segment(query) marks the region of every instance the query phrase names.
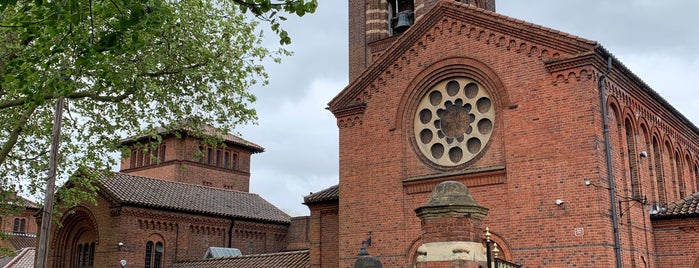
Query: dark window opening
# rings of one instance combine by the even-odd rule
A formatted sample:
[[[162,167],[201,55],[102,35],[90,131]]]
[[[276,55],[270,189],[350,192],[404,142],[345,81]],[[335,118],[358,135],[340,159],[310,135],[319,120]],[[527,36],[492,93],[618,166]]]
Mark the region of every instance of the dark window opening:
[[[389,30],[390,35],[393,35],[402,33],[406,30],[413,24],[414,20],[414,4],[412,0],[388,0]]]
[[[159,160],[160,162],[164,162],[165,160],[166,145],[164,144],[163,143],[160,147],[159,154]]]
[[[144,266],[146,268],[160,268],[162,263],[162,256],[164,252],[164,247],[162,242],[155,243],[151,241],[147,241],[146,248]]]

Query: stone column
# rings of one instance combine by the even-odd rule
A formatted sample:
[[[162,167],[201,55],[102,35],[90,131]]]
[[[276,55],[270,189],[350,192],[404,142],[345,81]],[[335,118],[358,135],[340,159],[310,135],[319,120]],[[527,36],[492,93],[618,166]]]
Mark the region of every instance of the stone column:
[[[482,243],[482,221],[487,214],[488,209],[477,204],[471,195],[467,187],[456,181],[446,181],[435,187],[427,204],[415,210],[417,215],[421,219],[422,237],[422,245],[418,248],[417,261],[417,267],[422,268],[454,267],[459,268],[487,268],[486,250]]]

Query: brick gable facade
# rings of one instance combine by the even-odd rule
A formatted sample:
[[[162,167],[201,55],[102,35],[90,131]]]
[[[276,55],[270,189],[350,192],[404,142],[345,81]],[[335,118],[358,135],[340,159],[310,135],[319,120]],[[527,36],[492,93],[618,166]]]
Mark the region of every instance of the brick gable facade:
[[[311,267],[338,267],[334,260],[320,255],[337,250],[339,267],[351,267],[361,243],[370,232],[374,243],[366,249],[387,267],[413,267],[417,249],[422,243],[420,224],[413,211],[429,198],[429,193],[440,181],[453,180],[468,186],[476,200],[490,211],[482,224],[489,227],[508,260],[528,266],[564,267],[575,264],[581,267],[614,267],[618,247],[623,267],[670,267],[654,231],[649,212],[653,205],[661,207],[697,191],[699,158],[699,130],[596,42],[503,16],[481,7],[453,1],[437,1],[414,6],[428,7],[403,34],[392,36],[382,30],[389,25],[381,17],[382,1],[350,1],[350,84],[329,103],[329,109],[336,116],[340,134],[340,178],[337,202],[338,218],[338,243],[311,248]],[[610,75],[604,80],[607,100],[612,169],[608,171],[598,80],[606,71],[609,57],[612,63]],[[487,94],[493,115],[490,126],[482,124],[481,105],[466,94],[469,81]],[[671,263],[692,264],[699,255],[694,251]],[[616,202],[611,202],[609,174],[614,178]],[[459,125],[446,114],[470,119],[466,125]],[[312,214],[332,208],[309,205]],[[447,84],[456,81],[459,89],[452,92]],[[361,12],[365,22],[351,16]],[[618,221],[616,234],[613,222],[615,216]]]

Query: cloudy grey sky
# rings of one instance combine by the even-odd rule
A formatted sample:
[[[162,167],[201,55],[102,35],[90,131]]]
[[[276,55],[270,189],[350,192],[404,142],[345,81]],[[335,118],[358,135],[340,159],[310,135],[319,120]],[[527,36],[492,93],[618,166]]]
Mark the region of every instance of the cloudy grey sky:
[[[254,105],[259,113],[259,124],[238,129],[244,138],[255,142],[266,148],[266,152],[252,156],[251,192],[257,193],[275,205],[295,215],[308,215],[308,208],[302,204],[303,196],[338,183],[338,131],[333,115],[325,109],[328,102],[348,84],[347,57],[347,0],[321,0],[317,13],[298,18],[292,18],[284,25],[292,36],[294,56],[285,58],[281,64],[267,64],[271,78],[269,86],[253,89],[259,100]],[[693,0],[594,0],[496,0],[498,13],[548,27],[599,42],[695,124],[699,124],[699,31],[696,27],[699,23],[699,1]]]

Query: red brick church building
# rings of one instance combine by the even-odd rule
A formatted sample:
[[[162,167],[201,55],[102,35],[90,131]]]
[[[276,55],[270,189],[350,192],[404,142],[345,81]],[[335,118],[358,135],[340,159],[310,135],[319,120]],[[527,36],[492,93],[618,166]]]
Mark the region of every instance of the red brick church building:
[[[219,267],[215,259],[223,257],[242,256],[228,261],[232,265],[258,262],[263,258],[266,264],[255,267],[276,267],[274,261],[293,262],[290,267],[307,267],[308,255],[305,233],[307,218],[293,218],[256,194],[249,192],[251,154],[263,152],[263,147],[233,135],[222,135],[212,128],[206,128],[204,134],[220,138],[221,142],[214,147],[186,129],[162,133],[162,143],[147,136],[124,140],[123,145],[132,149],[130,155],[122,157],[121,172],[105,172],[93,171],[100,179],[96,185],[97,197],[96,204],[87,201],[66,211],[60,219],[61,226],[52,224],[47,267],[144,267],[149,268],[174,267]],[[70,181],[63,187],[72,187]],[[196,265],[187,263],[197,261]]]
[[[448,1],[444,0],[349,0],[349,85],[330,102],[328,109],[336,116],[339,129],[340,166],[339,185],[308,195],[304,200],[312,212],[309,227],[311,267],[352,267],[362,244],[387,267],[414,267],[423,238],[415,210],[427,201],[433,188],[443,181],[458,181],[468,186],[476,201],[490,210],[482,225],[488,226],[502,258],[525,267],[699,267],[699,129],[635,75],[599,43],[498,14],[493,0]]]

